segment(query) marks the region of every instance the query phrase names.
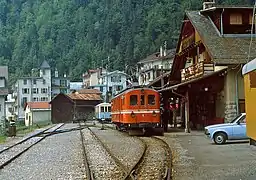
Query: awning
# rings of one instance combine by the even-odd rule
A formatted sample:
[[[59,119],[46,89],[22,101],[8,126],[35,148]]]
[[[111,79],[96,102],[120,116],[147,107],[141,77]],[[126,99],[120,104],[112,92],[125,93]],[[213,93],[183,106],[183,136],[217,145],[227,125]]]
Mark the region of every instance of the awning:
[[[211,73],[209,73],[198,78],[194,79],[184,82],[177,84],[176,85],[161,89],[162,90],[157,90],[160,92],[166,91],[178,88],[179,87],[192,83],[196,82],[203,79],[216,75],[227,70],[227,68],[225,68]]]

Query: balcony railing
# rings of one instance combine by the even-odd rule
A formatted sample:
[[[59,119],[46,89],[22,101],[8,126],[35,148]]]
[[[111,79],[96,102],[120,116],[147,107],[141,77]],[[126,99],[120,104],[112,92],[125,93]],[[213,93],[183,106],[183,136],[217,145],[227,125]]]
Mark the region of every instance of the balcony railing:
[[[208,73],[214,72],[214,63],[210,62],[200,62],[195,64],[194,64],[186,68],[181,70],[181,80],[182,82],[196,78]]]

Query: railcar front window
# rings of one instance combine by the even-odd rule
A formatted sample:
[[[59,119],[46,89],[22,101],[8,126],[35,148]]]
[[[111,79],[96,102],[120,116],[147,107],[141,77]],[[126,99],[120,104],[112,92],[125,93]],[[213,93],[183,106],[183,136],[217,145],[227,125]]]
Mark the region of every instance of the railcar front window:
[[[153,95],[148,95],[148,105],[155,105],[155,96]]]
[[[111,107],[109,105],[108,110],[108,112],[111,112]]]
[[[137,105],[138,102],[136,101],[138,101],[137,96],[138,95],[131,95],[130,98],[130,105]]]
[[[101,107],[101,112],[104,112],[104,107]]]

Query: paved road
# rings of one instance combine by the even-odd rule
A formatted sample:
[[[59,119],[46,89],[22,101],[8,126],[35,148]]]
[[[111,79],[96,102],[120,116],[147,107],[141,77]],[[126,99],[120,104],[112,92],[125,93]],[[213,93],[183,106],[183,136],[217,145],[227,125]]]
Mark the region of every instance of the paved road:
[[[231,143],[224,145],[215,145],[201,133],[196,132],[191,134],[179,133],[173,133],[165,134],[165,137],[172,148],[174,153],[173,155],[174,161],[174,179],[177,180],[244,180],[256,180],[256,147],[248,145],[248,142]]]

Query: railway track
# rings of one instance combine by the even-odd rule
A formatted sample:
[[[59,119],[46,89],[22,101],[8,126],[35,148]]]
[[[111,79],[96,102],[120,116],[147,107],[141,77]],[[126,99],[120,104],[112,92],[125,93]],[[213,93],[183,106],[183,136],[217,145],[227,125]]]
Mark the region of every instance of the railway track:
[[[121,179],[125,180],[134,179],[132,180],[139,179],[152,179],[171,180],[172,178],[171,150],[166,142],[159,137],[155,136],[149,137],[138,137],[142,143],[144,147],[144,149],[142,153],[141,151],[141,156],[131,169],[127,170],[127,168],[122,165],[122,162],[118,160],[104,144],[96,134],[91,131],[91,132],[95,137],[111,156],[120,166],[125,174],[125,176]],[[114,129],[111,127],[107,127],[109,126],[105,125],[104,128],[110,129]]]
[[[128,174],[124,179],[124,180],[135,179],[152,179],[167,180],[171,180],[172,176],[171,172],[171,151],[168,145],[165,141],[158,137],[152,136],[154,137],[140,137],[141,140],[144,145],[144,150],[137,162],[131,169]]]
[[[65,124],[59,124],[54,126],[53,126],[42,131],[38,132],[35,133],[27,137],[26,137],[20,141],[19,141],[11,146],[7,147],[0,151],[0,169],[4,168],[6,166],[16,159],[32,147],[44,139],[48,136],[55,132]]]
[[[81,133],[81,137],[83,148],[85,163],[87,178],[88,180],[101,179],[124,179],[122,178],[128,175],[129,176],[127,169],[122,163],[111,151],[101,140],[90,128],[91,127],[86,126],[86,130],[90,133],[93,139],[97,142],[100,147],[95,146],[97,147],[94,148],[101,151],[96,153],[106,156],[104,158],[112,160],[112,162],[108,162],[103,164],[105,169],[105,171],[103,174],[107,175],[106,174],[105,172],[111,171],[109,177],[100,177],[99,175],[99,171],[101,171],[103,167],[96,167],[95,165],[95,161],[93,164],[92,161],[98,160],[98,163],[100,159],[95,159],[93,160],[92,154],[88,154],[86,144],[84,139],[85,135],[84,132],[80,131]],[[98,158],[102,158],[103,157],[96,157]],[[105,151],[107,153],[104,155]],[[107,167],[109,165],[112,167]]]

